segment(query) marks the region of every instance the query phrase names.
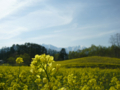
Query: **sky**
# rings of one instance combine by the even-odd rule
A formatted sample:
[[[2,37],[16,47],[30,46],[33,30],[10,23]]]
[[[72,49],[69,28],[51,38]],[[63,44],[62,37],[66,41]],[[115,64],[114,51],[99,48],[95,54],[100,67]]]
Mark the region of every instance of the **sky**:
[[[0,48],[5,47],[9,47],[13,45],[14,44],[23,44],[27,42],[39,44],[50,44],[59,47],[79,46],[78,45],[89,47],[93,44],[97,46],[99,45],[104,46],[110,46],[109,40],[111,36],[117,33],[120,33],[120,0],[0,0]]]

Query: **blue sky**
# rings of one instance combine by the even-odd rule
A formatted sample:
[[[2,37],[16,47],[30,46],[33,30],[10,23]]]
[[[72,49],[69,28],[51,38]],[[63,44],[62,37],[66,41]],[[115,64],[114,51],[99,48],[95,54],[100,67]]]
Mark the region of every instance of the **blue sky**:
[[[14,44],[23,44],[26,42],[28,42],[40,44],[51,44],[58,47],[64,47],[81,45],[84,46],[89,47],[93,44],[95,45],[110,46],[109,40],[110,36],[120,32],[120,0],[0,0],[0,48],[4,47],[5,46],[11,46]]]

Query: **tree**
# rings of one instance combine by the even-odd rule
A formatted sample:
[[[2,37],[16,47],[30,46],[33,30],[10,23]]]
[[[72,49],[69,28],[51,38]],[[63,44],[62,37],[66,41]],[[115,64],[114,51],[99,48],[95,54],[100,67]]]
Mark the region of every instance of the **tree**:
[[[68,59],[68,56],[66,52],[65,48],[62,48],[59,55],[59,59],[62,60]]]
[[[120,33],[118,33],[116,34],[111,36],[110,38],[110,42],[112,45],[120,47]]]
[[[14,65],[15,63],[15,58],[13,57],[9,57],[7,60],[9,64]]]
[[[113,52],[115,56],[116,57],[120,57],[119,53],[120,51],[120,33],[118,33],[116,34],[111,36],[110,39],[110,43],[112,44]]]

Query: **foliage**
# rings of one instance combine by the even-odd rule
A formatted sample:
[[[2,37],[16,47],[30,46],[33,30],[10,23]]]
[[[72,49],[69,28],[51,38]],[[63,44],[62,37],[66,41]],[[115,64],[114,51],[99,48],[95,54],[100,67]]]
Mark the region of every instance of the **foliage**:
[[[7,59],[8,63],[13,64],[15,64],[15,58],[14,57],[10,57]]]
[[[59,54],[59,60],[63,60],[68,59],[68,56],[66,52],[65,48],[62,48]]]
[[[68,55],[69,59],[79,58],[83,57],[92,56],[100,56],[113,57],[120,58],[120,47],[116,46],[114,46],[114,45],[110,47],[106,47],[100,46],[91,45],[91,47],[81,50],[75,51],[70,51]]]
[[[37,44],[31,43],[26,43],[22,45],[20,45],[16,44],[15,46],[15,44],[8,48],[9,47],[5,47],[0,50],[0,59],[4,60],[5,62],[10,64],[13,65],[15,64],[15,60],[18,56],[22,57],[25,61],[24,64],[26,65],[30,65],[31,59],[32,58],[37,54],[41,54],[45,53],[46,55],[47,51],[45,48],[45,47],[42,46]]]
[[[15,44],[17,45],[13,44],[12,47],[3,47],[0,51],[0,59],[4,60],[5,63],[9,63],[11,65],[15,65],[15,59],[18,57],[22,57],[24,60],[24,65],[30,65],[32,59],[30,59],[34,57],[34,55],[39,54],[39,55],[44,54],[48,54],[54,56],[56,61],[59,60],[64,60],[68,58],[67,54],[64,48],[62,48],[60,52],[53,50],[50,49],[48,50],[44,47],[40,45],[32,43],[26,43],[22,45]]]

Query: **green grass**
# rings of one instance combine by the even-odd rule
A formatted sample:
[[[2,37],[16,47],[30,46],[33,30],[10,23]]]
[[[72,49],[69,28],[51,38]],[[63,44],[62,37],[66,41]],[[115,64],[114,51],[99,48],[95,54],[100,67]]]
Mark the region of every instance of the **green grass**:
[[[73,59],[61,61],[57,61],[53,63],[53,67],[54,66],[57,64],[61,64],[62,67],[69,68],[79,68],[90,67],[95,68],[93,67],[106,68],[120,68],[120,59],[116,58],[105,57],[95,56],[90,56],[92,57],[88,57]]]

